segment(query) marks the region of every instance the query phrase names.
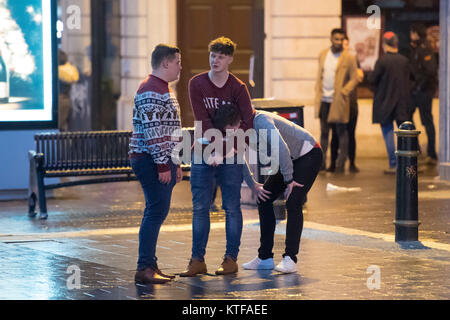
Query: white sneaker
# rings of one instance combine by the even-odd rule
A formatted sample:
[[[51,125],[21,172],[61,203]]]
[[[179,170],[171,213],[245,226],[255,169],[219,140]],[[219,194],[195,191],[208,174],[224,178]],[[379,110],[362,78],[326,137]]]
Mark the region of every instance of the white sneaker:
[[[289,256],[285,256],[282,260],[275,268],[275,270],[284,273],[292,273],[297,272],[297,266],[296,264]]]
[[[273,258],[269,258],[263,260],[258,257],[255,258],[249,262],[243,264],[242,266],[244,269],[251,270],[270,270],[274,268],[274,263]]]

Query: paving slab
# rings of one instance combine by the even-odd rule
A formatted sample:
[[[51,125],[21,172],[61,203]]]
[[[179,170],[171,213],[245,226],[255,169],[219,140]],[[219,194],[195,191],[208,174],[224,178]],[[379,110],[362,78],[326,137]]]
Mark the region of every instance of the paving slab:
[[[271,270],[261,271],[241,270],[234,276],[216,276],[214,272],[221,262],[225,249],[225,215],[220,208],[212,213],[212,224],[206,259],[209,274],[193,278],[176,278],[170,283],[162,285],[137,285],[133,282],[137,258],[139,224],[142,218],[143,200],[139,185],[135,182],[84,186],[55,190],[55,196],[48,201],[49,219],[44,221],[27,218],[26,201],[0,201],[0,300],[202,300],[206,299],[257,300],[354,300],[448,300],[450,296],[450,249],[449,232],[450,183],[436,179],[434,168],[427,168],[419,180],[419,218],[422,223],[419,229],[419,242],[398,243],[394,241],[393,221],[395,213],[395,177],[383,175],[382,160],[366,160],[359,163],[361,173],[337,175],[321,173],[310,193],[304,209],[305,222],[300,249],[297,273],[287,275]],[[170,214],[160,232],[157,250],[159,268],[168,273],[179,274],[186,267],[190,257],[192,207],[188,182],[183,182],[175,187]],[[257,210],[253,206],[243,205],[244,226],[238,263],[242,264],[256,256],[259,243],[259,226]],[[285,220],[279,220],[276,229],[274,253],[277,264],[284,250]],[[360,187],[358,192],[330,192],[325,189],[328,183],[349,188]],[[216,204],[221,201],[220,192]]]

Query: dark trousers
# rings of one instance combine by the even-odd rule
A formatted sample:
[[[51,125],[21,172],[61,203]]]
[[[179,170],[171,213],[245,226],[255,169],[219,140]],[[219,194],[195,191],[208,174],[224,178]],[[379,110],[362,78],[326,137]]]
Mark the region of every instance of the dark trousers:
[[[347,123],[328,123],[328,119],[329,109],[331,104],[326,102],[322,101],[319,116],[320,120],[321,132],[321,139],[320,143],[323,151],[323,168],[326,164],[326,157],[328,146],[330,129],[335,130],[339,138],[338,147],[339,153],[337,157],[337,167],[342,168],[344,167],[348,152],[348,140]]]
[[[58,126],[60,131],[63,132],[68,131],[69,126],[69,122],[71,107],[71,102],[70,97],[68,94],[64,94],[60,93],[59,95],[58,116]]]
[[[293,261],[297,262],[296,254],[298,254],[303,225],[303,218],[302,205],[307,194],[316,179],[322,163],[322,150],[319,148],[313,148],[310,152],[293,162],[294,168],[293,178],[297,182],[304,185],[304,187],[295,187],[286,203],[287,219],[285,246],[285,252],[282,257],[289,255]],[[264,184],[264,189],[271,191],[271,198],[258,204],[258,208],[260,221],[260,247],[258,251],[258,255],[260,259],[273,258],[274,237],[276,222],[273,203],[285,190],[287,186],[284,182],[282,174],[279,170],[276,174],[269,177]]]
[[[433,120],[432,111],[432,94],[425,92],[419,92],[414,92],[411,96],[411,103],[412,105],[410,118],[412,119],[414,113],[417,107],[419,110],[421,121],[426,130],[428,140],[427,149],[427,155],[433,159],[437,159],[436,148],[436,135],[435,128]]]
[[[358,107],[357,103],[353,103],[355,104],[351,104],[350,111],[350,117],[348,125],[347,123],[348,141],[348,157],[351,164],[355,164],[356,150],[356,140],[355,135],[358,113]],[[339,142],[339,135],[336,129],[332,127],[332,137],[330,146],[331,154],[331,166],[335,165],[338,156]]]

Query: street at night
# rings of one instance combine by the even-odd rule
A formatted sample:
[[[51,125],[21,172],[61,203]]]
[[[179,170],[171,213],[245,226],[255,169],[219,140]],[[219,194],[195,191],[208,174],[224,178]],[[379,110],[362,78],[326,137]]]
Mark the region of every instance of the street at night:
[[[138,182],[124,182],[65,188],[54,191],[54,197],[48,199],[48,219],[28,218],[26,201],[9,201],[2,204],[0,219],[0,260],[2,273],[0,277],[0,299],[159,299],[163,300],[216,299],[306,300],[319,299],[449,299],[450,229],[448,217],[450,184],[437,178],[435,168],[426,167],[419,177],[419,242],[395,243],[394,238],[395,194],[395,175],[382,174],[383,160],[360,159],[361,173],[336,175],[320,173],[304,207],[305,222],[300,247],[298,273],[284,274],[271,270],[244,270],[241,265],[256,256],[259,243],[259,223],[256,207],[243,204],[244,226],[238,262],[240,271],[235,275],[216,276],[213,271],[221,263],[225,244],[224,210],[218,209],[212,213],[210,238],[205,259],[209,270],[206,275],[189,278],[176,277],[170,284],[152,285],[136,285],[133,280],[136,267],[139,227],[144,206],[144,200]],[[192,206],[189,182],[185,181],[175,186],[170,213],[162,227],[157,247],[158,265],[163,272],[173,274],[181,273],[189,262],[192,237]],[[278,220],[275,239],[274,261],[280,260],[284,244],[285,220]],[[329,183],[335,186],[358,189],[326,191]],[[215,204],[220,207],[220,191]]]

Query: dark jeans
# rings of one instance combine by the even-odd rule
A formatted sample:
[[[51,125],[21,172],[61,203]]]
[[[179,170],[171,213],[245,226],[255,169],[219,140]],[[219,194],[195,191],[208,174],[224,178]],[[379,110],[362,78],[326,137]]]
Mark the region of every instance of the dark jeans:
[[[287,219],[285,246],[285,252],[283,256],[290,256],[293,261],[297,262],[296,254],[298,254],[303,225],[303,218],[302,205],[307,194],[315,180],[322,164],[323,154],[321,148],[315,148],[307,154],[293,161],[294,169],[293,177],[295,181],[305,186],[303,187],[295,187],[286,203]],[[275,175],[270,176],[264,184],[264,188],[272,193],[270,199],[264,202],[259,202],[258,207],[260,222],[260,247],[258,251],[258,255],[260,259],[265,259],[273,257],[274,236],[276,221],[273,205],[273,203],[286,189],[282,174],[279,170]]]
[[[237,260],[243,224],[242,213],[240,205],[241,193],[241,186],[243,179],[242,168],[242,164],[222,164],[216,167],[211,166],[204,163],[198,164],[192,163],[191,168],[191,175],[190,179],[193,203],[193,223],[192,232],[193,236],[192,245],[192,257],[203,261],[206,253],[206,249],[210,230],[210,210],[216,185],[220,186],[222,197],[222,207],[225,211],[226,245],[226,250],[225,255]]]
[[[436,135],[435,128],[433,120],[432,111],[432,94],[425,92],[416,92],[411,95],[411,101],[412,105],[410,118],[411,119],[417,107],[419,110],[421,121],[426,130],[428,140],[427,149],[427,155],[433,159],[437,159],[436,148]]]
[[[356,150],[356,140],[355,135],[358,113],[358,107],[357,103],[350,106],[350,117],[348,125],[347,123],[348,141],[348,157],[351,164],[355,164]],[[330,146],[331,150],[331,166],[335,165],[338,157],[339,141],[339,137],[336,129],[332,127],[332,137]]]
[[[159,182],[157,167],[150,155],[144,155],[137,158],[130,159],[131,166],[142,187],[146,201],[144,213],[139,232],[139,255],[137,265],[137,270],[143,270],[149,267],[157,268],[156,245],[161,225],[164,221],[169,211],[172,191],[176,183],[176,173],[177,167],[171,163],[172,179],[169,184],[163,184]]]
[[[71,108],[71,104],[70,95],[68,94],[64,94],[60,93],[59,95],[58,116],[58,122],[59,130],[62,131],[68,131],[69,125],[69,121]]]
[[[321,139],[320,143],[323,151],[323,166],[327,165],[326,164],[326,156],[328,147],[329,137],[329,131],[334,128],[339,138],[339,154],[337,157],[337,167],[343,168],[344,167],[348,152],[348,140],[347,123],[328,123],[329,108],[331,104],[326,102],[322,101],[319,115],[320,120],[321,134]]]

